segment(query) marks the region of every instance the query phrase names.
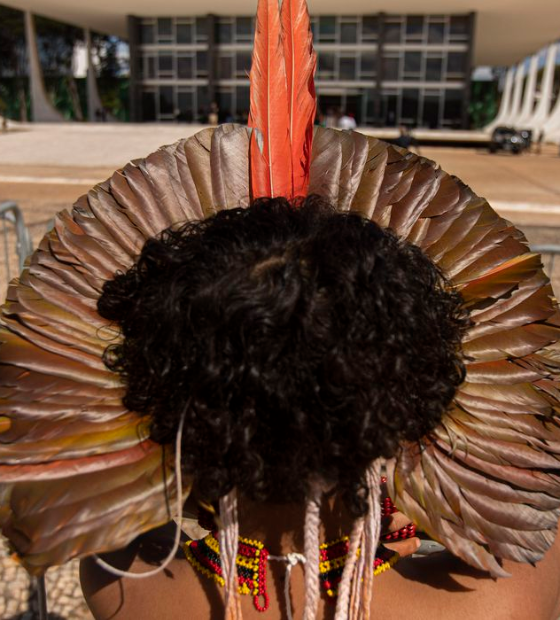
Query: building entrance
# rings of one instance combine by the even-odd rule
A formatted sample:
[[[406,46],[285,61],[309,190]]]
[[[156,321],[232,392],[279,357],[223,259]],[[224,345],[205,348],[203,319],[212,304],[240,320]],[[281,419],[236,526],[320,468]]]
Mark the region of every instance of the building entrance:
[[[358,125],[362,123],[362,95],[358,94],[348,94],[344,93],[338,94],[318,94],[318,108],[324,117],[329,116],[333,113],[337,115],[341,113],[345,113],[355,118]]]

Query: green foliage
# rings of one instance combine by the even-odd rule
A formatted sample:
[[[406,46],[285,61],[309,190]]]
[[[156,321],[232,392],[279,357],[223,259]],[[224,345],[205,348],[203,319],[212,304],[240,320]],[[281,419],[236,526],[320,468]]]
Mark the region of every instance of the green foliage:
[[[74,26],[39,16],[35,16],[35,26],[37,35],[40,60],[45,77],[56,76],[65,76],[71,74],[74,49],[76,44],[84,41],[84,34],[83,30]]]
[[[490,82],[474,81],[471,88],[471,99],[469,109],[470,124],[473,129],[478,129],[482,128],[494,119],[498,110],[498,100],[497,81]]]

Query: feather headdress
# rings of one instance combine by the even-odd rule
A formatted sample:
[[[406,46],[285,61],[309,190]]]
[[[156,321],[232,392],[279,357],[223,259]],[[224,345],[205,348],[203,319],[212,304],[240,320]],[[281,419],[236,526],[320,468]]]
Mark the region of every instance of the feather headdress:
[[[34,574],[78,556],[120,548],[140,534],[170,519],[169,503],[174,494],[173,449],[164,450],[149,438],[149,421],[123,408],[121,382],[103,366],[102,355],[108,339],[119,335],[97,314],[96,303],[104,282],[133,264],[145,240],[177,222],[192,220],[247,203],[251,196],[321,194],[341,211],[353,209],[422,248],[449,277],[470,310],[473,324],[463,343],[469,360],[467,378],[437,430],[419,445],[403,445],[400,454],[388,464],[389,489],[395,503],[424,530],[470,564],[494,575],[504,574],[497,557],[534,563],[552,544],[560,511],[560,343],[560,315],[539,255],[530,252],[524,234],[496,214],[484,199],[432,162],[360,134],[312,127],[315,105],[312,76],[315,64],[305,2],[285,0],[279,12],[277,0],[260,0],[252,81],[251,130],[231,124],[203,131],[124,167],[79,200],[70,213],[62,212],[10,289],[2,312],[0,338],[0,526],[27,569]]]
[[[278,0],[260,0],[257,13],[255,42],[250,80],[251,84],[251,110],[249,125],[253,130],[251,141],[251,194],[253,198],[283,196],[289,198],[307,195],[313,128],[316,110],[316,99],[313,79],[316,65],[316,56],[313,49],[309,17],[306,0],[285,0],[280,11]]]

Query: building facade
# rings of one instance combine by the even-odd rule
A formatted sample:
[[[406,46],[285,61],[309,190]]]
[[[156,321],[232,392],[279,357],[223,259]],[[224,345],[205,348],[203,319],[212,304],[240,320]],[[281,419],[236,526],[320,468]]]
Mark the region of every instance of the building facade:
[[[463,128],[467,125],[475,18],[474,13],[447,15],[395,15],[381,13],[372,15],[312,17],[311,21],[318,58],[316,82],[320,110],[325,115],[338,110],[352,114],[360,125],[427,127],[432,128]],[[188,17],[128,17],[128,25],[131,60],[131,119],[138,121],[206,121],[213,104],[218,105],[220,121],[246,122],[249,109],[249,74],[254,30],[254,18],[245,16],[228,17],[207,15]]]

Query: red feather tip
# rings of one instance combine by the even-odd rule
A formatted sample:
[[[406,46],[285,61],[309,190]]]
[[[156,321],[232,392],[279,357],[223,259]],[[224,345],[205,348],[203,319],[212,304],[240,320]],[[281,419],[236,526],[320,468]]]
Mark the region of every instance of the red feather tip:
[[[253,199],[268,196],[284,196],[290,199],[307,193],[316,104],[314,81],[316,61],[306,0],[284,0],[280,10],[278,0],[259,0],[252,67],[250,76],[251,90],[251,108],[249,126],[253,128],[251,140],[251,191]]]

